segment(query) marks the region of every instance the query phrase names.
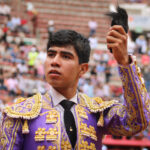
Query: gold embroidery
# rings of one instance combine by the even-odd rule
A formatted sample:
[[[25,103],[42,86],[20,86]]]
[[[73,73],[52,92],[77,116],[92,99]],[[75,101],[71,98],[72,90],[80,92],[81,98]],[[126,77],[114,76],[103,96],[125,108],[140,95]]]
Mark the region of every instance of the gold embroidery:
[[[126,67],[126,70],[122,68],[120,68],[121,74],[122,72],[122,76],[121,78],[123,82],[124,92],[124,96],[127,102],[127,106],[119,105],[117,105],[110,109],[108,116],[108,120],[109,119],[115,115],[124,118],[122,117],[128,116],[128,118],[126,121],[126,125],[121,125],[117,124],[110,129],[110,132],[115,135],[127,135],[129,136],[136,132],[141,130],[141,126],[136,122],[139,122],[138,114],[137,114],[138,112],[136,111],[137,107],[139,107],[140,119],[141,119],[142,129],[144,129],[147,124],[145,119],[143,109],[141,109],[143,106],[141,98],[141,97],[138,95],[143,93],[143,99],[146,99],[146,91],[142,82],[140,73],[139,72],[139,68],[138,70],[137,66],[135,61],[131,66],[131,67]],[[138,79],[137,76],[132,76],[135,74],[132,68],[134,64],[136,68],[136,72],[138,76]],[[133,80],[140,80],[140,82],[138,84]],[[134,94],[132,91],[134,90]],[[133,106],[136,105],[138,105],[137,106]],[[137,101],[134,100],[136,99]],[[132,87],[130,86],[132,85]],[[134,88],[132,89],[130,88]]]
[[[77,110],[79,114],[79,116],[85,119],[88,119],[88,117],[86,113],[84,108],[80,106],[79,105],[79,109]]]
[[[48,150],[56,150],[56,146],[50,146],[49,145]]]
[[[46,139],[47,141],[56,140],[57,138],[58,132],[56,128],[52,129],[54,128],[48,128],[50,129],[46,132],[47,136],[46,134]]]
[[[81,134],[89,137],[90,137],[94,140],[97,141],[97,139],[96,132],[94,127],[90,125],[88,129],[87,124],[83,123],[82,122],[80,126]]]
[[[29,133],[28,121],[26,120],[25,119],[22,129],[22,133],[25,134]]]
[[[51,110],[52,108],[49,103],[45,100],[43,98],[42,105],[43,110],[44,109]]]
[[[8,118],[5,122],[5,127],[6,129],[10,129],[11,131],[11,127],[12,128],[14,124],[14,120],[12,118]]]
[[[86,104],[82,95],[82,93],[80,93],[78,94],[79,98],[79,103],[81,106],[86,107]]]
[[[6,117],[8,118],[4,119],[5,120],[3,124],[3,128],[1,129],[0,142],[0,147],[1,145],[4,149],[6,145],[6,144],[10,142],[9,141],[7,136],[11,136],[12,132],[12,128],[14,125],[14,120],[11,118]]]
[[[54,111],[49,111],[48,115],[46,117],[46,123],[56,123],[57,122],[58,114],[56,110],[52,110]]]
[[[38,145],[37,150],[46,150],[46,147],[44,146],[39,146]]]
[[[110,107],[115,104],[118,103],[116,100],[107,101],[103,101],[101,99],[100,97],[99,100],[97,99],[99,98],[94,98],[94,99],[87,96],[88,95],[82,94],[83,97],[87,106],[91,112],[96,112],[94,113],[104,111],[105,109]],[[100,104],[98,104],[97,101],[100,102],[101,100],[102,102]]]
[[[45,129],[46,128],[38,128],[38,129],[35,133],[35,141],[44,141],[46,132]]]
[[[88,142],[83,140],[82,141],[80,145],[80,148],[83,150],[96,150],[95,144],[94,143],[90,143],[90,145],[88,145]]]
[[[21,97],[17,99],[16,104],[18,104],[26,100],[26,98]]]
[[[41,104],[42,106],[41,99],[41,95],[39,94],[34,95],[33,97],[26,99],[22,99],[20,98],[17,102],[17,103],[16,103],[11,106],[6,107],[4,110],[4,111],[9,117],[16,118],[31,119],[36,118],[39,114],[41,110]],[[23,104],[21,104],[18,102],[23,102]]]
[[[45,96],[50,103],[51,103],[51,99],[48,93],[48,91],[45,95]]]
[[[17,132],[21,122],[20,120],[17,120],[14,128],[12,132],[12,137],[13,137],[15,138],[12,138],[11,143],[12,143],[12,147],[10,143],[10,150],[13,150],[14,144],[16,141]]]
[[[61,149],[64,150],[71,150],[71,143],[70,145],[69,141],[62,141],[61,145]]]

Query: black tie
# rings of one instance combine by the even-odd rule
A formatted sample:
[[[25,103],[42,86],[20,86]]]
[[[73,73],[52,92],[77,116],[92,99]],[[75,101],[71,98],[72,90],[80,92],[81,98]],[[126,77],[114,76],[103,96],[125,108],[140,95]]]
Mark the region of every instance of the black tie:
[[[67,100],[64,100],[60,102],[61,105],[64,109],[64,121],[66,130],[70,140],[73,148],[74,148],[76,142],[77,136],[76,127],[74,117],[71,111],[70,110],[71,108],[75,103],[71,101]]]

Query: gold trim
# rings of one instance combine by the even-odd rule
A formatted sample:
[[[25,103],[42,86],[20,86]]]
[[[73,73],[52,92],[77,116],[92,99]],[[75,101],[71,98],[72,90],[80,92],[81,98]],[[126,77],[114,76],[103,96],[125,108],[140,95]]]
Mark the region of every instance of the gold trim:
[[[132,84],[134,88],[134,90],[136,94],[137,103],[138,103],[139,108],[143,108],[143,106],[142,106],[142,101],[140,96],[138,96],[139,94],[138,93],[141,93],[139,92],[139,89],[136,82],[133,82],[133,79],[131,78],[132,81]],[[145,119],[144,115],[143,116],[144,112],[143,112],[143,109],[139,109],[140,112],[140,115],[141,115],[141,120],[143,120],[142,122],[144,123],[144,125],[142,129],[143,131],[145,128],[146,121],[144,121]],[[131,71],[133,75],[134,78],[134,80],[137,80],[135,79],[134,73],[132,68],[130,68]],[[137,65],[135,65],[136,69],[137,69]],[[135,89],[135,83],[137,88]],[[140,77],[138,76],[141,83]],[[138,92],[136,92],[136,89],[137,89]],[[131,74],[130,72],[129,73]],[[132,76],[132,75],[129,75]],[[138,99],[140,99],[138,100]],[[137,70],[136,70],[137,71]],[[139,98],[138,97],[139,97]]]
[[[75,108],[76,111],[74,112],[76,112],[77,122],[78,125],[76,126],[78,127],[77,132],[77,138],[78,136],[77,140],[79,140],[75,143],[77,143],[76,146],[77,144],[77,149],[81,150],[80,149],[80,144],[82,136],[81,133],[80,129],[81,131],[80,124],[81,120],[79,116],[78,111],[79,107],[78,109],[79,105],[76,105]]]
[[[29,132],[28,120],[25,120],[23,125],[22,128],[22,133],[24,134],[28,134]]]
[[[82,94],[82,98],[83,97],[86,104],[90,111],[95,113],[104,111],[106,109],[112,106],[113,105],[118,103],[119,102],[115,100],[107,101],[102,101],[102,99],[97,97],[95,98],[91,98],[86,95],[87,94]],[[97,103],[98,102],[100,103]]]
[[[31,110],[24,113],[23,111],[23,113],[18,110],[19,111],[14,110],[20,107],[22,107],[22,106],[18,104],[20,103],[16,103],[11,106],[6,107],[4,110],[4,111],[9,117],[14,118],[19,118],[26,119],[30,120],[28,119],[33,119],[37,117],[39,114],[41,110],[42,106],[42,101],[41,94],[39,93],[35,95],[34,94],[33,99],[35,100],[35,104],[34,102]],[[22,101],[27,101],[27,102],[31,99],[28,98],[28,99]],[[13,109],[14,107],[15,109]]]
[[[15,125],[14,129],[12,133],[12,139],[10,144],[10,148],[8,149],[13,150],[14,144],[16,140],[17,133],[20,123],[20,121],[18,119]],[[11,148],[11,144],[12,142],[12,146]],[[15,129],[16,127],[16,131]],[[15,132],[15,133],[14,134],[14,132]]]

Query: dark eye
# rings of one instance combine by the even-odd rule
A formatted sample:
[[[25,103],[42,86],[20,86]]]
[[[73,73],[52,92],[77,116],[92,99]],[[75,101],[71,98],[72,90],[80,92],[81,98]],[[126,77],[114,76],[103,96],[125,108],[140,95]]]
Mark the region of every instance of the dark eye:
[[[68,55],[63,55],[63,58],[67,59],[71,59],[72,58]]]
[[[48,53],[49,58],[50,57],[54,57],[56,55],[53,53]]]

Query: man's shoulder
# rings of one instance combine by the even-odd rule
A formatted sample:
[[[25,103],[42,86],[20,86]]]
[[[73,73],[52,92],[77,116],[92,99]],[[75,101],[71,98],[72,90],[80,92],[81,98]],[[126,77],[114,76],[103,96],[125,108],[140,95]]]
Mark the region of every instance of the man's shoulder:
[[[20,97],[22,98],[18,98],[16,102],[10,106],[8,106],[4,109],[4,113],[6,113],[8,117],[15,118],[26,119],[28,120],[36,118],[39,114],[41,110],[42,106],[42,98],[40,93],[36,94],[31,97],[27,98]]]
[[[109,108],[115,104],[119,103],[118,102],[117,100],[113,100],[105,101],[101,98],[99,97],[90,97],[85,94],[81,93],[80,92],[80,97],[82,100],[83,102],[84,100],[85,105],[90,111],[95,113],[97,112],[101,112],[108,108]]]

